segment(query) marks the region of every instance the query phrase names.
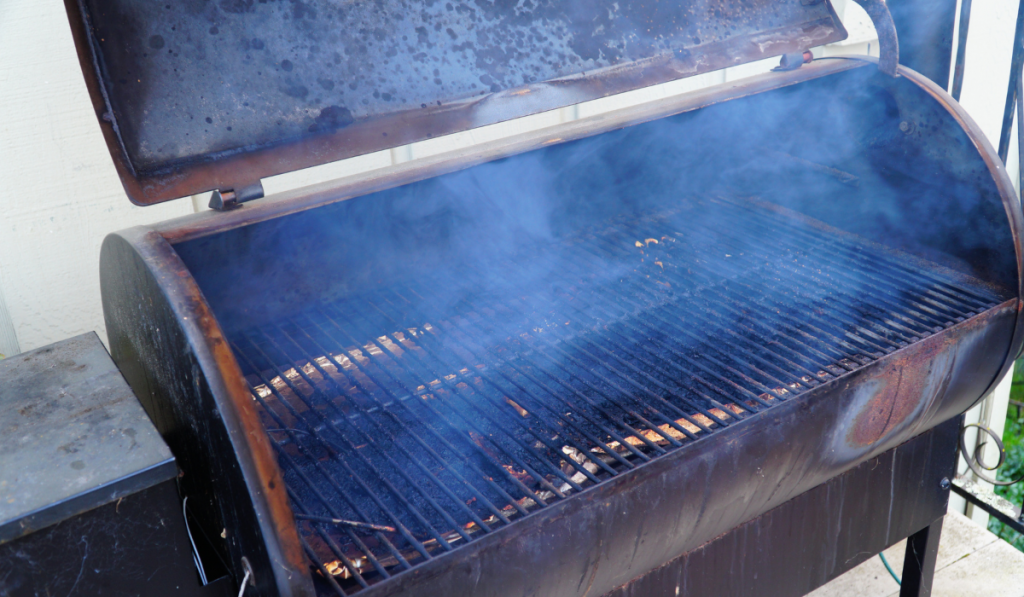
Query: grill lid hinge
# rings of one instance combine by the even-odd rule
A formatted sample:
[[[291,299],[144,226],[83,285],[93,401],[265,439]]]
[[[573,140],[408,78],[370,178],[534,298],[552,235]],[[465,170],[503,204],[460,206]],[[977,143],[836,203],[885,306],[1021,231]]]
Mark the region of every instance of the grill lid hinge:
[[[219,211],[225,211],[239,207],[241,203],[261,198],[265,195],[261,181],[257,181],[256,183],[232,189],[218,189],[213,191],[209,204],[209,208]]]
[[[774,71],[787,71],[799,69],[804,64],[813,61],[813,55],[808,49],[802,52],[790,53],[782,55],[779,66],[772,69]]]

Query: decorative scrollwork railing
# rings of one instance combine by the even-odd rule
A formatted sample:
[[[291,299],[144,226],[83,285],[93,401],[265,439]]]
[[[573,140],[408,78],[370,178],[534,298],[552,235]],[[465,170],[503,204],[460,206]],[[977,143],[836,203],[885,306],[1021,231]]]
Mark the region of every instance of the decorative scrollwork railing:
[[[1024,475],[1014,480],[1000,481],[994,473],[1006,463],[1006,449],[1001,437],[988,427],[975,423],[962,425],[959,440],[960,453],[970,470],[977,479],[998,487],[1007,487],[1024,482]],[[957,475],[952,484],[952,490],[975,506],[980,508],[1019,534],[1024,535],[1024,516],[1021,505],[1016,505],[970,478]],[[997,463],[993,464],[985,461],[984,453],[989,441],[994,442],[999,454]],[[976,448],[972,451],[968,449],[967,433],[970,428],[976,428],[979,434],[984,434],[985,439],[975,442]]]
[[[969,468],[977,478],[996,486],[1010,486],[1024,481],[1024,475],[1013,481],[1000,481],[987,475],[984,471],[991,472],[997,471],[1006,462],[1006,453],[1005,446],[1001,438],[994,431],[987,427],[976,423],[962,425],[960,436],[960,451]],[[999,453],[999,459],[995,465],[988,465],[984,460],[984,449],[988,442],[984,441],[980,442],[972,453],[968,451],[966,444],[966,434],[969,428],[976,428],[994,441]]]

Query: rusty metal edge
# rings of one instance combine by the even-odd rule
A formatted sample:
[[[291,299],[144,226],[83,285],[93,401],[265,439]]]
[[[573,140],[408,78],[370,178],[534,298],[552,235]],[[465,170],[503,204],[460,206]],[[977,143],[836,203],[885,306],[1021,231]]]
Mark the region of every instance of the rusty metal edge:
[[[419,181],[554,144],[572,141],[788,86],[852,69],[864,67],[863,62],[831,60],[811,63],[793,71],[773,72],[631,107],[619,109],[546,128],[360,174],[273,195],[244,204],[241,208],[227,212],[203,212],[164,221],[152,228],[174,244],[226,231],[259,222]]]
[[[1024,316],[1021,312],[1024,307],[1024,227],[1024,212],[1007,171],[997,152],[978,125],[956,100],[943,89],[926,77],[907,67],[900,65],[897,73],[915,84],[934,98],[958,123],[971,140],[988,168],[1000,194],[1012,233],[1017,261],[1018,286],[1017,291],[1017,315],[1013,337],[1002,366],[982,397],[990,394],[1024,349]],[[850,58],[873,63],[879,62],[875,57],[858,56]]]
[[[157,282],[176,318],[177,323],[184,334],[208,384],[234,449],[234,456],[249,492],[258,521],[259,531],[273,565],[272,571],[279,594],[283,596],[315,595],[305,564],[305,555],[300,543],[295,522],[285,489],[283,478],[267,436],[251,403],[251,399],[240,368],[201,290],[171,245],[162,237],[148,227],[138,226],[115,233],[135,250]]]
[[[98,124],[118,175],[124,186],[128,198],[136,205],[147,205],[135,199],[142,193],[133,169],[128,161],[120,139],[116,125],[112,120],[105,120],[102,115],[112,113],[100,82],[99,65],[94,62],[90,39],[84,14],[81,9],[80,0],[63,0],[68,15],[69,25],[86,86]]]

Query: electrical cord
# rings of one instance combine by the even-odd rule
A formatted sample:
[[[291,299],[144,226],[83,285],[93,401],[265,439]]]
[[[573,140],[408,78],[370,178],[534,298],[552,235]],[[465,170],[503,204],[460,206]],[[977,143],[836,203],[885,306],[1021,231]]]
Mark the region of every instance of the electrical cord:
[[[237,597],[243,597],[251,574],[251,570],[246,569],[244,577],[241,583],[240,590]]]
[[[187,501],[188,497],[185,497],[183,501],[183,515],[185,522],[186,529],[193,551],[193,559],[200,576],[201,581],[203,586],[207,586],[208,582],[204,568],[195,543],[190,530],[187,515]]]
[[[883,553],[879,553],[879,557],[880,557],[885,567],[897,584],[901,586],[901,580],[894,571],[888,562]]]

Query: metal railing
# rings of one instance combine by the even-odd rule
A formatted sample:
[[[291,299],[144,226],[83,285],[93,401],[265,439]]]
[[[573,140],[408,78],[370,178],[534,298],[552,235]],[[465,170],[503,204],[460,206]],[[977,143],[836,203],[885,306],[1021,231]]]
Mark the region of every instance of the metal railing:
[[[961,426],[960,451],[975,479],[960,475],[954,480],[952,489],[974,506],[983,510],[998,521],[989,528],[1020,548],[1024,548],[1024,491],[1024,450],[1018,450],[1009,460],[1003,437],[984,425],[974,423]],[[1021,0],[1016,21],[1010,74],[1002,123],[998,153],[1003,162],[1007,163],[1013,128],[1016,121],[1018,149],[1018,192],[1024,188],[1024,170],[1021,166],[1024,153],[1024,78],[1024,0]],[[953,97],[959,101],[963,80],[971,1],[961,0],[960,27],[952,92]],[[1015,411],[1016,418],[1008,421],[1008,436],[1018,438],[1024,437],[1024,421],[1021,417],[1023,402],[1011,398],[1009,406]],[[997,463],[987,462],[983,456],[986,447],[991,441],[998,450]],[[977,429],[978,437],[973,451],[968,449],[966,438],[971,427]],[[1015,379],[1012,387],[1019,389],[1011,395],[1017,398],[1024,382]],[[978,480],[991,484],[993,489],[982,485]]]
[[[964,475],[958,475],[952,485],[953,491],[965,498],[969,503],[983,510],[1007,528],[1024,537],[1024,518],[1021,505],[1009,500],[1000,489],[1016,486],[1024,481],[1024,475],[1018,474],[1015,479],[1010,477],[1013,471],[1008,472],[1003,467],[1008,464],[1006,448],[1002,438],[988,427],[975,423],[962,425],[960,441],[960,452],[969,468],[976,478],[997,488],[995,491]],[[979,437],[985,436],[972,451],[968,448],[966,437],[970,428],[978,429]],[[996,463],[987,462],[983,455],[990,440],[996,446],[999,455]],[[1013,460],[1013,468],[1023,468],[1024,464]],[[1020,430],[1019,417],[1015,428]],[[1005,539],[1004,533],[998,533]]]

